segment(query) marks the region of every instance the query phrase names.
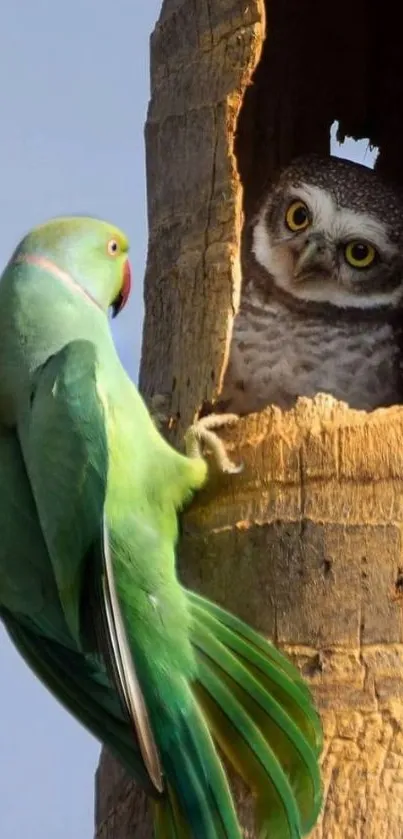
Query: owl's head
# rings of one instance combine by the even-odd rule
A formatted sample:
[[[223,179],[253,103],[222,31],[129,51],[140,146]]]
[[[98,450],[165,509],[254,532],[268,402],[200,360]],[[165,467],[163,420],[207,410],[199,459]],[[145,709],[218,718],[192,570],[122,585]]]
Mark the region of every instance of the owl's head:
[[[271,276],[274,283],[295,297],[304,300],[321,301],[342,307],[375,308],[381,306],[398,306],[403,300],[403,196],[391,186],[383,183],[374,171],[364,166],[334,157],[323,158],[311,155],[297,159],[283,171],[272,186],[254,222],[252,248],[257,261]]]

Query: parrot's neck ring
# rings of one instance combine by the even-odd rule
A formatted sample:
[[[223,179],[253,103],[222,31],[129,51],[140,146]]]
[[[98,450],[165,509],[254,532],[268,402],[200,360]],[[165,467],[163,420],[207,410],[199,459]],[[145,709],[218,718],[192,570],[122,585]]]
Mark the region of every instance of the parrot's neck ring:
[[[25,264],[34,265],[46,271],[59,279],[68,287],[74,291],[77,292],[94,304],[102,311],[103,310],[98,301],[86,290],[79,284],[74,279],[69,273],[60,268],[53,262],[45,257],[34,254],[21,254],[15,258],[14,262]]]

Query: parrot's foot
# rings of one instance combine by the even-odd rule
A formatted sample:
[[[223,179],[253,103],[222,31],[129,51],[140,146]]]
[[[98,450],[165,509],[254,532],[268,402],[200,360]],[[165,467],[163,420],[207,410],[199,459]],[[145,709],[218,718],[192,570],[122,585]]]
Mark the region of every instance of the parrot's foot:
[[[243,465],[237,465],[232,462],[228,456],[224,445],[213,429],[228,425],[235,424],[239,418],[236,414],[210,414],[196,421],[185,433],[185,445],[186,453],[188,457],[196,458],[203,457],[203,447],[205,446],[211,450],[219,470],[224,473],[235,474],[239,473],[243,470]]]

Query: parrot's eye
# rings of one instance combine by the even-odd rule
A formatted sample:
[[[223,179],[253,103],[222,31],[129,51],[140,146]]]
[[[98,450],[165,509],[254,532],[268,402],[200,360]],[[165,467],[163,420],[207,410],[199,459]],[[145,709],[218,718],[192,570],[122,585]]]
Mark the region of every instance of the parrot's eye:
[[[293,232],[298,232],[307,228],[310,223],[310,215],[307,206],[300,200],[294,200],[289,206],[286,212],[285,218],[285,222],[289,230]]]
[[[115,239],[111,239],[108,243],[107,248],[109,255],[114,256],[118,255],[120,251],[120,248],[118,243]]]

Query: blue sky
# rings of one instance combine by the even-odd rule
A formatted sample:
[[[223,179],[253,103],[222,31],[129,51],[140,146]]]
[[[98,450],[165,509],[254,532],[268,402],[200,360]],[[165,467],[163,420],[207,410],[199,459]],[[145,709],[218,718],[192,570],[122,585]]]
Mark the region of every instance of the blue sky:
[[[5,263],[18,240],[31,226],[59,213],[90,213],[107,218],[121,226],[130,235],[134,286],[130,303],[115,324],[115,336],[123,361],[135,378],[137,374],[141,338],[142,288],[147,238],[143,130],[149,94],[148,39],[159,12],[160,0],[70,0],[66,3],[56,3],[52,0],[17,0],[4,4],[0,33],[0,83],[3,123],[0,138],[0,170],[2,222],[0,230],[0,266]],[[93,832],[93,803],[94,773],[101,748],[46,692],[17,656],[0,627],[1,704],[0,709],[0,839],[91,839]],[[363,144],[348,144],[341,154],[371,165],[373,158]]]
[[[132,247],[133,291],[130,304],[116,321],[116,339],[130,371],[136,376],[140,349],[142,308],[142,287],[147,237],[145,190],[143,127],[149,95],[149,35],[159,14],[160,0],[69,0],[63,3],[52,0],[13,0],[2,8],[0,35],[0,85],[3,120],[0,141],[0,201],[2,222],[0,230],[0,266],[6,262],[19,238],[33,225],[59,213],[89,213],[108,218],[122,227],[130,236]],[[99,753],[99,745],[67,715],[36,681],[14,651],[0,627],[0,839],[91,839],[93,832],[93,777]]]

